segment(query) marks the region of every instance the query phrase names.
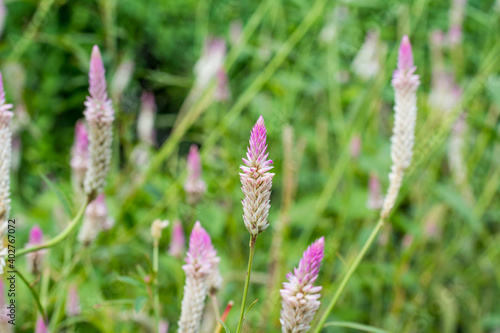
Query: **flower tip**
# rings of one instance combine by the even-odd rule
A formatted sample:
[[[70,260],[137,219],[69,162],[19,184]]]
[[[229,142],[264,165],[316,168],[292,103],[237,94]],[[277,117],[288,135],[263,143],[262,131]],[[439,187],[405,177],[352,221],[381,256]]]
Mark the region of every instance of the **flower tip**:
[[[412,48],[410,41],[407,35],[404,35],[401,42],[400,49],[399,47],[398,66],[399,70],[406,71],[411,69],[414,65],[413,59]]]
[[[30,231],[29,238],[29,243],[33,245],[42,243],[43,233],[41,229],[38,225],[34,225]]]

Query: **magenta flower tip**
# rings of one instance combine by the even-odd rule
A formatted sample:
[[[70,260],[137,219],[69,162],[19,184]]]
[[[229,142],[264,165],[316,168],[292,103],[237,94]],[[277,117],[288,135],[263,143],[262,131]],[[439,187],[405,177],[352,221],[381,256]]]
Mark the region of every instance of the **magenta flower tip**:
[[[95,99],[103,102],[107,100],[106,84],[105,77],[105,71],[100,51],[97,45],[94,45],[91,56],[90,64],[89,77],[89,92],[91,97]]]
[[[197,145],[192,144],[194,145],[191,145],[187,160],[187,166],[189,173],[191,179],[196,180],[201,177],[201,160]]]
[[[402,71],[409,71],[414,65],[413,59],[412,48],[410,41],[407,35],[404,35],[402,39],[401,44],[399,49],[398,64],[398,69]]]
[[[29,238],[29,243],[32,245],[37,245],[42,243],[43,235],[43,233],[41,229],[38,225],[34,225],[30,231]]]

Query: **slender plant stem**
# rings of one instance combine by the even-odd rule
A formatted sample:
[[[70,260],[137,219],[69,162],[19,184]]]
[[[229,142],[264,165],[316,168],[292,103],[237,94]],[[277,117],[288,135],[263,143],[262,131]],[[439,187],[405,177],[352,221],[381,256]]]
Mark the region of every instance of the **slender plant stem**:
[[[159,324],[160,320],[159,309],[160,304],[159,300],[158,279],[158,272],[159,264],[158,260],[159,254],[159,246],[158,241],[154,241],[153,258],[153,263],[154,285],[153,291],[154,295],[154,302],[155,324],[155,331],[158,332],[159,330]]]
[[[240,333],[242,329],[244,318],[246,301],[248,292],[252,265],[255,248],[255,244],[256,242],[257,236],[252,235],[250,241],[250,249],[247,273],[244,289],[239,321],[237,331],[237,333]]]
[[[80,209],[76,215],[63,232],[58,235],[45,243],[40,245],[22,249],[17,253],[17,257],[22,256],[28,253],[32,252],[51,247],[59,243],[65,239],[75,228],[83,215],[88,203],[86,199]]]
[[[29,289],[32,295],[36,302],[37,306],[42,316],[45,323],[48,324],[47,321],[47,315],[40,301],[39,295],[29,283],[20,271],[16,271],[17,274],[26,285]]]
[[[349,268],[346,274],[342,280],[327,308],[316,326],[313,333],[318,333],[320,332],[328,317],[345,288],[350,278],[357,268],[359,264],[364,257],[367,251],[375,239],[378,233],[384,225],[384,218],[379,218],[378,222],[372,231],[370,235],[363,246],[360,252],[356,257],[354,261]]]

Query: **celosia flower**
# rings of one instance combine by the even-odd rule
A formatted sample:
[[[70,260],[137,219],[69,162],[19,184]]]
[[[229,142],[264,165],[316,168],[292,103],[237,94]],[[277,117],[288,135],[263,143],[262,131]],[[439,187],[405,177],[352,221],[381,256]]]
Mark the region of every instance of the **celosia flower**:
[[[352,68],[355,73],[364,80],[368,80],[374,77],[379,73],[381,66],[382,54],[384,50],[384,45],[382,45],[380,41],[379,32],[375,31],[367,33],[365,40],[363,44],[357,54],[352,63]]]
[[[214,95],[214,99],[217,101],[221,102],[229,100],[229,99],[231,95],[229,88],[228,82],[228,78],[226,70],[222,68],[220,68],[217,72],[217,86]]]
[[[401,186],[404,171],[410,164],[412,159],[417,111],[417,99],[416,92],[420,83],[419,76],[414,74],[416,67],[414,66],[412,50],[410,42],[406,34],[402,39],[399,50],[398,63],[397,68],[393,75],[392,82],[395,92],[395,102],[394,111],[395,115],[393,133],[391,140],[391,154],[392,162],[391,171],[389,175],[390,183],[388,192],[385,198],[383,207],[381,213],[381,218],[386,218],[389,214],[395,202]]]
[[[185,190],[187,195],[187,200],[189,204],[194,205],[200,201],[203,195],[206,191],[206,186],[205,182],[201,178],[201,159],[196,145],[191,145],[189,153],[187,159],[187,179],[184,185]]]
[[[203,90],[216,75],[219,69],[222,68],[226,55],[226,46],[225,41],[221,39],[208,37],[205,41],[201,57],[195,65],[194,70],[196,78],[195,84],[195,88]]]
[[[85,103],[86,109],[84,113],[86,119],[89,125],[89,153],[90,157],[85,182],[85,189],[90,201],[97,197],[102,191],[104,187],[111,160],[112,128],[114,117],[114,112],[111,101],[108,97],[106,90],[105,71],[98,46],[94,46],[92,53],[90,62],[89,81],[89,95]]]
[[[462,40],[462,33],[463,21],[465,12],[466,0],[453,0],[450,9],[449,15],[450,23],[450,28],[448,32],[448,39],[450,46],[454,46],[460,44]]]
[[[49,331],[43,318],[44,317],[39,316],[37,322],[36,321],[35,333],[49,333]]]
[[[46,249],[42,249],[37,251],[26,253],[28,271],[35,273],[40,272],[43,263],[43,259],[47,251]],[[28,244],[25,246],[28,248],[40,245],[43,243],[43,233],[41,229],[38,225],[34,225],[30,231]]]
[[[75,126],[75,139],[72,150],[72,156],[70,164],[73,172],[73,177],[76,189],[83,189],[85,177],[88,167],[89,156],[88,147],[88,134],[86,126],[83,121],[79,120]]]
[[[245,225],[250,234],[254,236],[266,230],[269,224],[268,217],[270,206],[270,198],[273,174],[269,172],[273,167],[272,160],[268,159],[267,147],[266,143],[267,133],[263,117],[261,115],[252,130],[250,140],[250,145],[247,149],[246,159],[242,159],[246,166],[240,166],[243,172],[240,176],[244,198],[242,201],[244,214],[243,217]]]
[[[173,224],[170,244],[168,252],[171,256],[178,258],[180,258],[184,253],[185,241],[185,237],[184,233],[183,228],[179,220],[175,220]]]
[[[381,208],[384,200],[382,193],[380,181],[376,174],[371,173],[373,174],[370,174],[369,183],[368,187],[369,187],[368,197],[367,204],[367,208],[374,210],[377,210]]]
[[[81,314],[81,309],[79,297],[77,289],[73,284],[69,289],[67,297],[65,310],[68,317],[73,317],[77,316]]]
[[[111,91],[111,95],[115,101],[118,101],[127,87],[132,77],[134,70],[135,65],[133,61],[129,60],[123,60],[118,66],[112,80],[110,89]]]
[[[84,220],[79,232],[78,236],[78,240],[83,244],[88,245],[95,240],[100,232],[113,222],[111,222],[112,218],[108,216],[108,212],[105,200],[105,196],[101,193],[98,197],[87,206],[84,216]]]
[[[200,222],[196,222],[191,234],[189,244],[189,248],[186,259],[186,264],[182,267],[186,274],[186,278],[180,316],[178,333],[194,333],[199,331],[205,300],[208,290],[208,280],[213,271],[214,267],[219,261],[216,251],[213,246],[209,235],[201,226]]]
[[[165,320],[160,320],[158,331],[160,333],[168,333],[169,326],[169,322]]]
[[[141,100],[141,106],[139,115],[137,123],[137,131],[140,142],[147,144],[148,146],[152,146],[156,145],[155,118],[156,113],[157,109],[153,92],[148,92],[144,91],[142,95]]]
[[[6,104],[5,93],[3,85],[2,75],[0,73],[0,224],[7,224],[10,213],[10,174],[12,150],[12,120],[13,114],[10,110],[12,109],[12,104]]]
[[[158,243],[160,239],[162,234],[162,230],[169,226],[169,221],[167,220],[161,221],[163,220],[157,219],[153,221],[151,228],[151,234],[153,239],[156,245]]]
[[[448,159],[453,178],[458,186],[461,186],[465,184],[467,180],[467,167],[466,162],[464,156],[464,148],[465,144],[464,135],[467,128],[467,124],[465,120],[465,114],[461,114],[457,119],[455,123],[452,128],[449,144],[448,151]]]
[[[314,282],[316,281],[324,254],[324,238],[322,237],[308,247],[299,263],[298,268],[295,268],[293,273],[291,272],[287,274],[287,278],[288,282],[283,283],[283,288],[280,292],[282,299],[282,307],[280,320],[283,333],[298,333],[307,332],[310,328],[310,324],[314,317],[320,305],[319,297],[322,286],[314,286]]]
[[[361,152],[362,144],[361,136],[359,135],[355,135],[352,139],[350,143],[350,154],[351,158],[356,159],[358,158]]]

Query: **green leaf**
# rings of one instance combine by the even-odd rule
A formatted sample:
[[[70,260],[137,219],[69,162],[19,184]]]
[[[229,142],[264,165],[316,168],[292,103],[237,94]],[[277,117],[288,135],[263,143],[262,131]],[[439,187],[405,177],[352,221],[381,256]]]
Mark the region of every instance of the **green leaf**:
[[[342,327],[355,329],[363,332],[376,333],[388,333],[390,332],[381,329],[366,325],[356,323],[352,322],[329,322],[324,325],[324,327],[333,326],[338,327]]]
[[[221,324],[224,329],[226,333],[230,333],[230,331],[228,327],[226,325],[222,320],[221,318],[217,318],[218,322]]]
[[[249,307],[245,313],[245,318],[246,316],[250,310],[258,301],[258,299],[256,299]]]
[[[134,286],[139,287],[143,287],[145,283],[137,278],[125,276],[118,276],[116,279],[121,282]]]
[[[144,296],[138,296],[134,301],[134,308],[137,313],[139,313],[142,309],[148,300],[148,297]]]

